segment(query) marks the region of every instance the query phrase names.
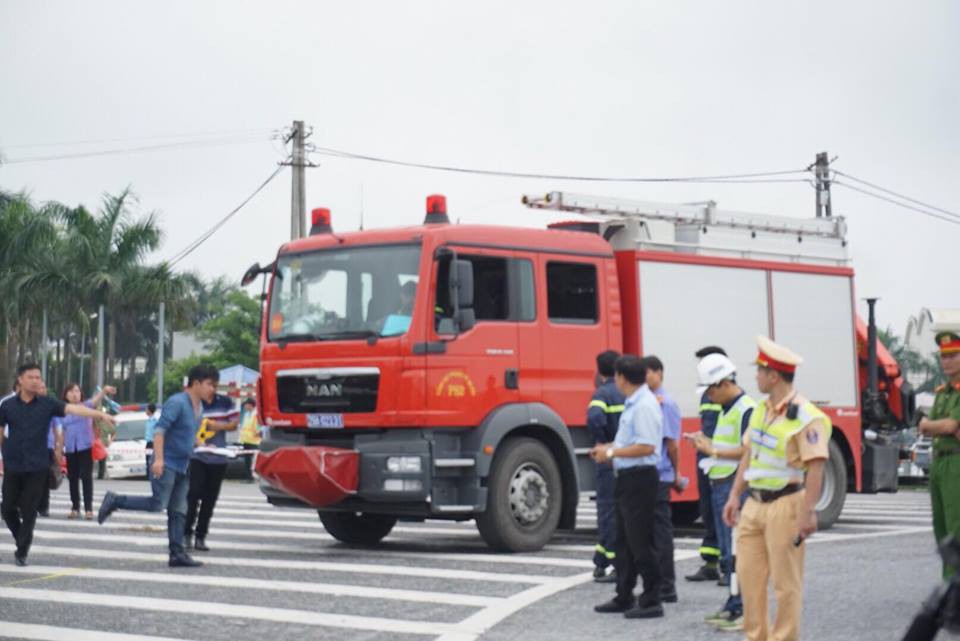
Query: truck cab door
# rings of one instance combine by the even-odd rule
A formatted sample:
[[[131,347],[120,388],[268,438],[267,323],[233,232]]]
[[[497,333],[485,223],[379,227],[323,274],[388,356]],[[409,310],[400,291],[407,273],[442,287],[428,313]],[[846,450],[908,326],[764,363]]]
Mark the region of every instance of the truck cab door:
[[[427,355],[426,425],[439,427],[478,425],[489,412],[498,406],[519,400],[519,365],[517,349],[517,323],[510,318],[509,283],[512,252],[490,248],[471,248],[467,250],[440,250],[435,261],[432,279],[434,295],[434,323],[427,329],[429,337]],[[456,287],[450,287],[450,279],[456,277],[458,269],[468,269],[472,277],[472,300],[454,301]]]

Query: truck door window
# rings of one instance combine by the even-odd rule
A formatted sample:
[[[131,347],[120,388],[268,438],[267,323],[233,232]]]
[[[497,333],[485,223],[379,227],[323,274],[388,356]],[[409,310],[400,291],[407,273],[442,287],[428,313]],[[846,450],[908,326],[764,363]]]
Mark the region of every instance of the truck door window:
[[[548,315],[551,321],[561,323],[592,324],[598,321],[597,284],[597,272],[596,265],[585,263],[547,262],[547,273]]]
[[[458,254],[458,259],[469,261],[473,267],[474,289],[473,310],[477,321],[504,321],[509,319],[508,278],[508,259],[499,257]],[[437,272],[436,302],[435,306],[436,324],[439,328],[440,319],[451,315],[453,306],[448,296],[448,288],[446,284],[449,277],[451,258],[443,255],[439,260]]]
[[[533,262],[527,259],[513,259],[511,263],[510,296],[511,302],[511,319],[523,322],[529,322],[536,320],[536,296],[535,292]]]

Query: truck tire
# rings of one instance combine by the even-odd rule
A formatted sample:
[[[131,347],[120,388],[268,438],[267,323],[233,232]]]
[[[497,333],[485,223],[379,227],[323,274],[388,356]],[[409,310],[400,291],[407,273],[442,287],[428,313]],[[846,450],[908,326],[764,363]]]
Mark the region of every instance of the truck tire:
[[[499,447],[488,476],[488,498],[486,510],[477,516],[477,527],[484,541],[494,550],[519,552],[540,550],[548,541],[558,527],[562,505],[562,485],[558,466],[549,448],[540,441],[530,438],[515,438],[508,440]]]
[[[818,522],[818,529],[825,530],[833,526],[841,514],[845,500],[847,488],[847,472],[845,460],[841,449],[835,441],[831,440],[829,444],[829,457],[824,467],[824,476],[821,496],[816,506]]]
[[[347,544],[364,545],[375,545],[388,535],[397,522],[397,518],[386,515],[361,513],[318,511],[319,518],[327,532],[337,540]]]

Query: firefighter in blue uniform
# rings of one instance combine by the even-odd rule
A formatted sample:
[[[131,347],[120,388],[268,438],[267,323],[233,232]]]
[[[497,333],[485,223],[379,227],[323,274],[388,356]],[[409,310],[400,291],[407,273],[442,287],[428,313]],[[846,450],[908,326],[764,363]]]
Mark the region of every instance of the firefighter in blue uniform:
[[[624,398],[617,388],[614,381],[614,366],[619,356],[618,352],[610,350],[600,353],[596,358],[599,382],[588,408],[587,415],[587,425],[595,445],[599,443],[612,443],[615,439],[620,417],[624,407]],[[607,568],[612,566],[615,557],[616,539],[614,488],[614,475],[611,463],[596,463],[596,492],[598,535],[593,561],[595,565],[594,580],[603,583],[616,582],[614,571],[607,574]]]
[[[697,481],[699,493],[699,509],[705,532],[699,551],[704,563],[694,574],[685,576],[686,580],[698,582],[707,581],[723,581],[719,568],[720,551],[716,531],[712,504],[710,480],[699,466],[705,455],[697,451]],[[708,438],[712,438],[722,407],[712,403],[705,392],[701,397],[699,409],[701,424],[701,432]],[[706,346],[695,353],[696,359],[701,359],[711,354],[720,354],[726,356],[726,352],[721,348],[716,346]]]

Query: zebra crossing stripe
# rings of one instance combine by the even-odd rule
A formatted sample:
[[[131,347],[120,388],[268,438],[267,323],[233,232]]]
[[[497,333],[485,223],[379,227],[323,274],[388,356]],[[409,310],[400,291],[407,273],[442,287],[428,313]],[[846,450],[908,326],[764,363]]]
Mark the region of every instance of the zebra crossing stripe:
[[[223,587],[242,589],[280,591],[415,602],[478,607],[489,607],[505,600],[501,597],[492,597],[444,592],[437,592],[418,590],[407,590],[348,585],[261,579],[242,577],[113,570],[30,565],[26,567],[4,567],[3,573],[46,576],[61,575],[73,577],[166,584]]]
[[[99,593],[91,594],[70,591],[0,587],[0,599],[53,602],[63,604],[129,609],[201,615],[205,617],[224,617],[298,624],[372,631],[436,636],[451,632],[469,632],[469,628],[461,624],[395,619],[315,612],[303,610],[246,605],[239,605],[218,602],[216,608],[211,608],[208,603],[186,600]],[[68,634],[69,640],[75,638]]]
[[[432,578],[500,583],[541,584],[556,582],[559,578],[541,575],[488,572],[454,569],[447,569],[360,563],[346,563],[276,559],[260,559],[205,557],[204,564],[211,566],[250,567],[305,571],[342,572],[354,574],[366,574]],[[99,559],[130,560],[166,564],[169,555],[115,550],[36,545],[31,548],[31,558],[36,559],[39,553],[54,555]],[[15,548],[11,543],[1,548],[12,553]],[[164,543],[158,539],[158,547]]]
[[[6,638],[25,639],[33,641],[183,641],[189,640],[177,638],[120,633],[96,630],[92,630],[23,623],[5,620],[0,620],[0,638]]]

